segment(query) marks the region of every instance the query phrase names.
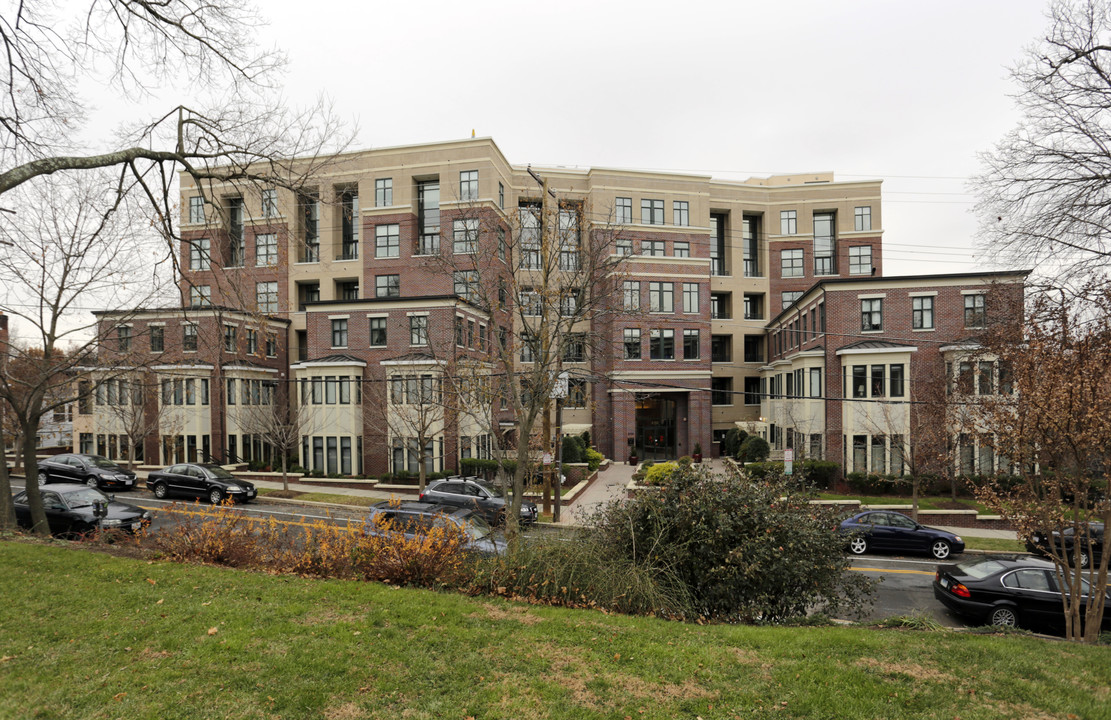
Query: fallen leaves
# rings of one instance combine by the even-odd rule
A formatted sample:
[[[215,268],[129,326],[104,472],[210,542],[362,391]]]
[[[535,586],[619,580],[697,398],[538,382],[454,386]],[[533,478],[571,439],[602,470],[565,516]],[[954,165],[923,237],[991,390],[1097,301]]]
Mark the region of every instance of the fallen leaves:
[[[213,636],[217,634],[218,632],[218,628],[214,626],[208,629],[207,633],[209,636]]]

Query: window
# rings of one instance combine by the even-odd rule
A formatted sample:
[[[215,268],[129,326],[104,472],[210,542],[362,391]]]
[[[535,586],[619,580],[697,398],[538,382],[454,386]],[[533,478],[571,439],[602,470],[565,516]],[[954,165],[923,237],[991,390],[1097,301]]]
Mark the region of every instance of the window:
[[[732,361],[732,335],[711,335],[711,361],[720,363]]]
[[[867,397],[867,366],[852,366],[852,398],[863,398]]]
[[[577,314],[580,303],[580,289],[572,288],[562,292],[560,296],[560,315],[564,317],[573,317]]]
[[[852,435],[852,453],[853,471],[858,472],[867,472],[867,441],[868,439],[866,435]]]
[[[275,337],[268,335],[265,341],[266,355],[269,357],[277,357],[277,341]]]
[[[473,254],[477,252],[477,245],[479,230],[479,223],[478,219],[454,220],[453,231],[453,253],[458,254]]]
[[[744,403],[747,405],[759,405],[761,400],[761,379],[758,377],[744,377]]]
[[[161,326],[149,326],[150,342],[150,352],[164,352],[164,328]]]
[[[743,306],[744,319],[764,319],[764,296],[761,294],[748,294],[746,293],[743,298]]]
[[[458,271],[453,273],[453,290],[454,294],[472,303],[478,302],[478,270],[468,270],[466,271]]]
[[[861,331],[882,331],[882,299],[866,299],[861,301]]]
[[[576,205],[561,207],[559,211],[558,220],[559,266],[561,270],[573,272],[579,270],[580,264],[579,250],[580,244],[580,216],[581,208]]]
[[[889,393],[891,397],[904,397],[905,393],[904,388],[904,364],[894,364],[890,366],[890,382]]]
[[[983,396],[994,395],[993,363],[981,361],[977,363],[976,384],[977,382],[977,394]]]
[[[871,439],[871,472],[878,474],[886,474],[886,460],[887,456],[886,445],[886,438],[881,435],[873,435]]]
[[[131,326],[117,326],[117,333],[118,351],[122,353],[130,351],[131,343]]]
[[[809,368],[809,397],[814,398],[820,398],[822,395],[822,368]]]
[[[274,218],[278,216],[278,201],[276,189],[266,189],[261,191],[261,213],[264,218]]]
[[[464,171],[460,172],[459,190],[459,199],[462,201],[470,201],[477,200],[479,196],[478,177],[478,171],[473,170],[471,171]]]
[[[934,329],[933,308],[934,301],[933,297],[912,297],[912,329]]]
[[[376,258],[394,258],[399,257],[400,233],[398,224],[376,225],[375,230]]]
[[[700,331],[697,329],[684,329],[683,334],[683,357],[687,360],[695,360],[700,358]]]
[[[278,260],[278,254],[276,234],[270,233],[256,235],[255,239],[256,243],[256,266],[272,266],[277,264]]]
[[[387,346],[387,335],[386,318],[369,318],[369,342],[370,346]]]
[[[642,199],[641,206],[641,224],[664,225],[664,200]]]
[[[689,226],[689,201],[673,201],[673,224],[676,226]]]
[[[764,354],[764,339],[762,335],[744,335],[744,362],[749,363],[758,363],[763,362]]]
[[[665,242],[661,240],[646,240],[641,242],[641,254],[647,256],[654,256],[661,257],[665,256],[666,252]]]
[[[206,285],[201,286],[194,286],[190,288],[190,306],[195,308],[211,306],[211,287]]]
[[[624,358],[627,360],[638,360],[642,358],[641,333],[640,328],[626,328],[624,331]]]
[[[732,317],[731,312],[731,293],[711,293],[710,298],[710,313],[711,319],[729,319]]]
[[[970,294],[964,296],[964,323],[966,328],[982,328],[985,324],[985,299],[983,294]]]
[[[803,261],[804,262],[802,249],[781,250],[782,277],[804,277]]]
[[[710,243],[711,275],[718,276],[726,276],[730,274],[726,265],[725,237],[726,215],[720,214],[710,214]]]
[[[745,277],[760,277],[758,260],[759,256],[758,244],[759,238],[759,217],[749,215],[742,217],[742,251]]]
[[[237,327],[230,325],[224,325],[224,348],[225,352],[234,353],[237,349]]]
[[[348,260],[357,258],[360,234],[361,220],[359,210],[359,197],[356,189],[349,189],[342,192],[341,197],[341,259]]]
[[[380,178],[375,180],[375,203],[376,207],[387,207],[393,205],[393,187],[392,178]]]
[[[675,360],[674,329],[652,329],[650,332],[650,359],[657,360]]]
[[[782,304],[783,310],[794,304],[802,295],[802,291],[786,291],[782,293]]]
[[[418,215],[418,255],[431,255],[438,254],[439,250],[440,220],[440,190],[438,180],[418,182],[417,187]]]
[[[428,343],[428,317],[421,315],[409,316],[410,334],[410,344],[414,346],[426,346]]]
[[[198,327],[194,324],[183,325],[183,351],[196,352],[198,345]]]
[[[871,365],[871,397],[876,398],[885,396],[885,365]]]
[[[298,214],[302,244],[300,262],[311,263],[320,261],[319,240],[319,203],[316,197],[308,195],[298,197]]]
[[[563,362],[585,362],[585,337],[581,334],[573,334],[568,336],[563,349]]]
[[[615,224],[632,224],[632,199],[627,197],[617,197],[615,207]]]
[[[520,338],[521,342],[521,347],[520,360],[524,363],[530,363],[535,362],[535,347],[536,339],[532,336],[523,332]]]
[[[676,257],[690,257],[690,243],[685,241],[675,241],[673,244],[673,255]]]
[[[903,475],[905,468],[903,435],[896,434],[891,436],[890,441],[890,473],[896,475]]]
[[[797,234],[797,210],[786,210],[780,212],[781,220],[781,228],[780,233],[783,235],[793,235]]]
[[[814,213],[814,251],[815,275],[827,275],[836,274],[837,270],[835,260],[835,213]]]
[[[633,255],[633,240],[626,238],[618,238],[615,243],[616,247],[616,254],[621,255]]]
[[[623,306],[626,311],[639,311],[640,307],[640,281],[624,281],[623,286]]]
[[[699,285],[696,283],[683,283],[683,313],[699,313]]]
[[[227,267],[234,267],[244,266],[245,260],[243,210],[243,203],[242,198],[237,197],[228,199],[228,258]]]
[[[733,377],[713,377],[711,380],[711,401],[712,405],[718,406],[733,405]]]
[[[278,284],[275,280],[270,282],[262,282],[256,283],[256,301],[259,312],[266,313],[277,313],[279,309],[278,300]]]
[[[389,274],[387,275],[379,275],[375,276],[375,296],[380,298],[389,297],[400,297],[400,274]]]
[[[337,296],[343,300],[357,300],[359,296],[358,285],[358,280],[354,281],[341,281],[337,283]]]
[[[332,339],[332,347],[337,348],[346,347],[348,339],[348,319],[331,319]]]
[[[856,275],[866,275],[871,274],[872,267],[871,252],[871,246],[851,246],[849,249],[849,273]]]
[[[246,332],[246,350],[247,354],[256,354],[258,350],[257,330],[249,329]]]
[[[190,224],[203,224],[205,221],[205,201],[203,196],[191,196],[189,199],[189,208],[188,215]]]
[[[210,269],[210,240],[206,237],[189,241],[190,247],[190,269],[195,270],[206,270]]]
[[[669,282],[649,282],[649,311],[670,313],[674,312],[674,284]]]
[[[533,317],[540,316],[542,311],[542,300],[540,294],[531,288],[521,288],[519,301],[522,315]]]
[[[499,208],[504,210],[505,206],[505,191],[503,183],[499,182],[498,185],[498,198]]]
[[[564,405],[567,407],[581,408],[586,407],[587,395],[587,381],[579,378],[570,378],[568,385],[568,395]]]
[[[868,231],[872,229],[871,210],[871,206],[855,207],[855,223],[854,227],[856,231]]]

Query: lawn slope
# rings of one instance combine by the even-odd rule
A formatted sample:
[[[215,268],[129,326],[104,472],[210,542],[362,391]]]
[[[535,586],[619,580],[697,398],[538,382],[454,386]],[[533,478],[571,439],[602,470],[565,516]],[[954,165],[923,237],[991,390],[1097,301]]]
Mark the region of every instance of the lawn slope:
[[[784,628],[699,626],[352,582],[322,581],[113,557],[81,549],[11,540],[0,542],[0,718],[321,718],[343,720],[362,718],[794,718],[1111,718],[1111,648],[1077,646],[1025,636],[993,636],[852,628]]]

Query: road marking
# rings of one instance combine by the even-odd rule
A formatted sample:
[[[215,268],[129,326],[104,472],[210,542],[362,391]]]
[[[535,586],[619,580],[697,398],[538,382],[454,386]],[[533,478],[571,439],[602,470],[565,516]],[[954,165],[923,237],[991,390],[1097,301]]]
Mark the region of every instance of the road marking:
[[[936,575],[935,573],[926,571],[918,570],[884,568],[855,567],[849,568],[854,571],[865,572],[895,573],[902,574],[914,574],[930,576]]]

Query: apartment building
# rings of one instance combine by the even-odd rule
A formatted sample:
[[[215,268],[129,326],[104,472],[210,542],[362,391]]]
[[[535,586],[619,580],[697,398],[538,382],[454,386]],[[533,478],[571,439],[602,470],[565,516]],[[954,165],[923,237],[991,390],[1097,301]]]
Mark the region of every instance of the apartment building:
[[[621,460],[635,450],[641,458],[682,457],[700,443],[706,452],[737,422],[761,430],[777,442],[784,427],[807,436],[843,432],[822,410],[823,426],[784,422],[778,407],[764,396],[772,379],[815,351],[816,340],[790,352],[782,345],[785,322],[801,323],[808,338],[817,326],[818,298],[883,281],[881,182],[839,182],[828,172],[728,181],[701,175],[602,168],[541,168],[511,164],[489,138],[350,152],[339,157],[298,193],[270,187],[197,186],[182,176],[181,314],[238,313],[278,336],[278,354],[236,357],[275,371],[278,385],[297,385],[297,391],[283,393],[293,408],[320,403],[304,434],[301,455],[305,467],[343,473],[410,469],[423,456],[431,469],[452,469],[460,458],[490,452],[492,434],[514,432],[507,407],[450,409],[422,433],[428,447],[414,449],[415,433],[401,433],[399,416],[412,416],[409,388],[441,383],[454,362],[491,367],[494,340],[514,348],[518,372],[533,362],[517,310],[540,302],[538,219],[550,212],[564,230],[620,262],[620,270],[584,291],[607,295],[611,310],[571,329],[585,340],[564,347],[563,367],[571,376],[563,423],[569,431],[591,430],[593,443],[607,456]],[[243,432],[236,432],[226,379],[222,378],[220,406],[210,413],[208,451],[218,459],[245,458]],[[822,335],[830,353],[862,338],[847,325],[835,343],[832,330]],[[573,270],[577,248],[560,248],[560,270]],[[821,453],[832,459],[842,454],[839,441],[822,440]],[[206,358],[213,384],[229,357]],[[203,330],[223,339],[220,321]],[[163,323],[186,322],[163,312]],[[934,283],[956,287],[969,278]],[[844,321],[828,314],[821,323]]]

